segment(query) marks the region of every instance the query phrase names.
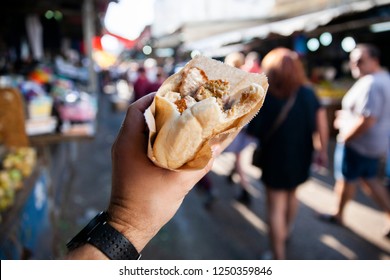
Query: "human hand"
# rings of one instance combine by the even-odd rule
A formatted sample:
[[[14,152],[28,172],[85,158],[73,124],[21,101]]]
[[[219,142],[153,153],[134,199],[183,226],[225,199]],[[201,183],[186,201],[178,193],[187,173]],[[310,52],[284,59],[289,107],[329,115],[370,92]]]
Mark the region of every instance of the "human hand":
[[[323,149],[316,151],[314,155],[314,161],[313,161],[315,168],[316,169],[320,170],[327,169],[329,164],[328,155],[327,151]]]
[[[195,171],[172,171],[155,166],[147,156],[147,148],[148,134],[143,113],[153,100],[154,94],[149,94],[129,106],[126,116],[112,149],[112,189],[111,198],[108,210],[111,224],[131,241],[139,253],[150,240],[175,214],[187,194],[192,188],[212,167],[212,159],[204,169]]]
[[[350,113],[347,112],[343,110],[339,110],[335,112],[335,117],[333,125],[335,126],[333,127],[339,131],[339,132],[336,137],[337,142],[342,143],[346,142],[346,137],[351,128],[353,124],[353,119]]]
[[[345,133],[341,133],[341,132],[337,134],[336,137],[336,141],[339,143],[345,143],[346,141],[345,137]]]
[[[333,127],[336,129],[340,129],[341,125],[342,125],[343,117],[343,112],[342,110],[339,110],[335,111],[335,116],[333,124]]]

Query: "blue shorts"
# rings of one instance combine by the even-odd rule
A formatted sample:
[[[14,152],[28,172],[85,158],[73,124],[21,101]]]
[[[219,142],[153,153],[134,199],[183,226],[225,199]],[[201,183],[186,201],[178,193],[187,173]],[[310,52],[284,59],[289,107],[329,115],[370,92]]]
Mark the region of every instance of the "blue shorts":
[[[354,181],[360,178],[367,179],[374,179],[377,175],[380,162],[380,158],[374,158],[365,156],[359,153],[355,150],[350,147],[348,147],[343,144],[337,143],[335,150],[334,159],[334,175],[336,179],[343,179],[347,181]]]

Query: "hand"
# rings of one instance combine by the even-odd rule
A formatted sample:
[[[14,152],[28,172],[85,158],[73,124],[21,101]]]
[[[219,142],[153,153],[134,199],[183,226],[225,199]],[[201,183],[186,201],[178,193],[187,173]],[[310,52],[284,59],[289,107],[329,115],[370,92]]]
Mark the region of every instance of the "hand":
[[[343,118],[343,114],[344,114],[342,110],[337,110],[335,113],[335,118],[333,123],[333,127],[336,129],[340,129],[342,124]]]
[[[337,136],[336,137],[337,142],[342,143],[346,142],[345,141],[346,131],[348,131],[348,125],[352,125],[350,119],[351,121],[351,117],[346,111],[340,110],[339,110],[335,112],[335,117],[334,122],[333,124],[335,129],[339,130],[339,132]],[[348,117],[349,115],[349,119]]]
[[[346,142],[345,135],[346,134],[338,133],[336,137],[336,141],[339,143],[344,143]]]
[[[110,217],[110,224],[125,235],[140,252],[150,240],[175,214],[187,194],[192,188],[211,168],[213,159],[203,170],[193,171],[172,171],[155,166],[147,156],[147,148],[148,134],[143,113],[153,100],[154,94],[149,94],[129,106],[125,119],[112,149],[112,189],[111,198],[108,210]]]
[[[314,163],[320,168],[327,168],[328,166],[328,154],[326,150],[322,150],[322,149],[315,153]]]

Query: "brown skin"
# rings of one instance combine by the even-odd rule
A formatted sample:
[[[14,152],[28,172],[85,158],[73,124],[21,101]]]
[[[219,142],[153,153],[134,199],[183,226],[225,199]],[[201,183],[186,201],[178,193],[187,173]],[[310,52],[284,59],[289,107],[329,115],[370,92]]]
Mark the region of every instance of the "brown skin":
[[[146,245],[157,233],[176,213],[185,197],[195,184],[211,169],[213,160],[202,170],[192,171],[172,171],[155,166],[146,156],[148,136],[143,113],[153,100],[154,94],[149,94],[129,106],[126,116],[112,149],[112,191],[108,211],[110,218],[109,223],[128,238],[140,253]],[[87,244],[67,254],[66,259],[106,259],[108,258],[93,246]]]

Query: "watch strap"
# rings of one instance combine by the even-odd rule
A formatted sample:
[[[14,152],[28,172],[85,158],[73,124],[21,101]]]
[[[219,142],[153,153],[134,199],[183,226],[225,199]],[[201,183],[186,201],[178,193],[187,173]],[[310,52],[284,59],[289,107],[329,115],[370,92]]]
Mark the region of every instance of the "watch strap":
[[[129,240],[114,228],[105,220],[104,222],[99,224],[90,234],[87,240],[87,242],[91,244],[103,252],[106,256],[112,260],[138,260],[141,256],[136,249]]]

